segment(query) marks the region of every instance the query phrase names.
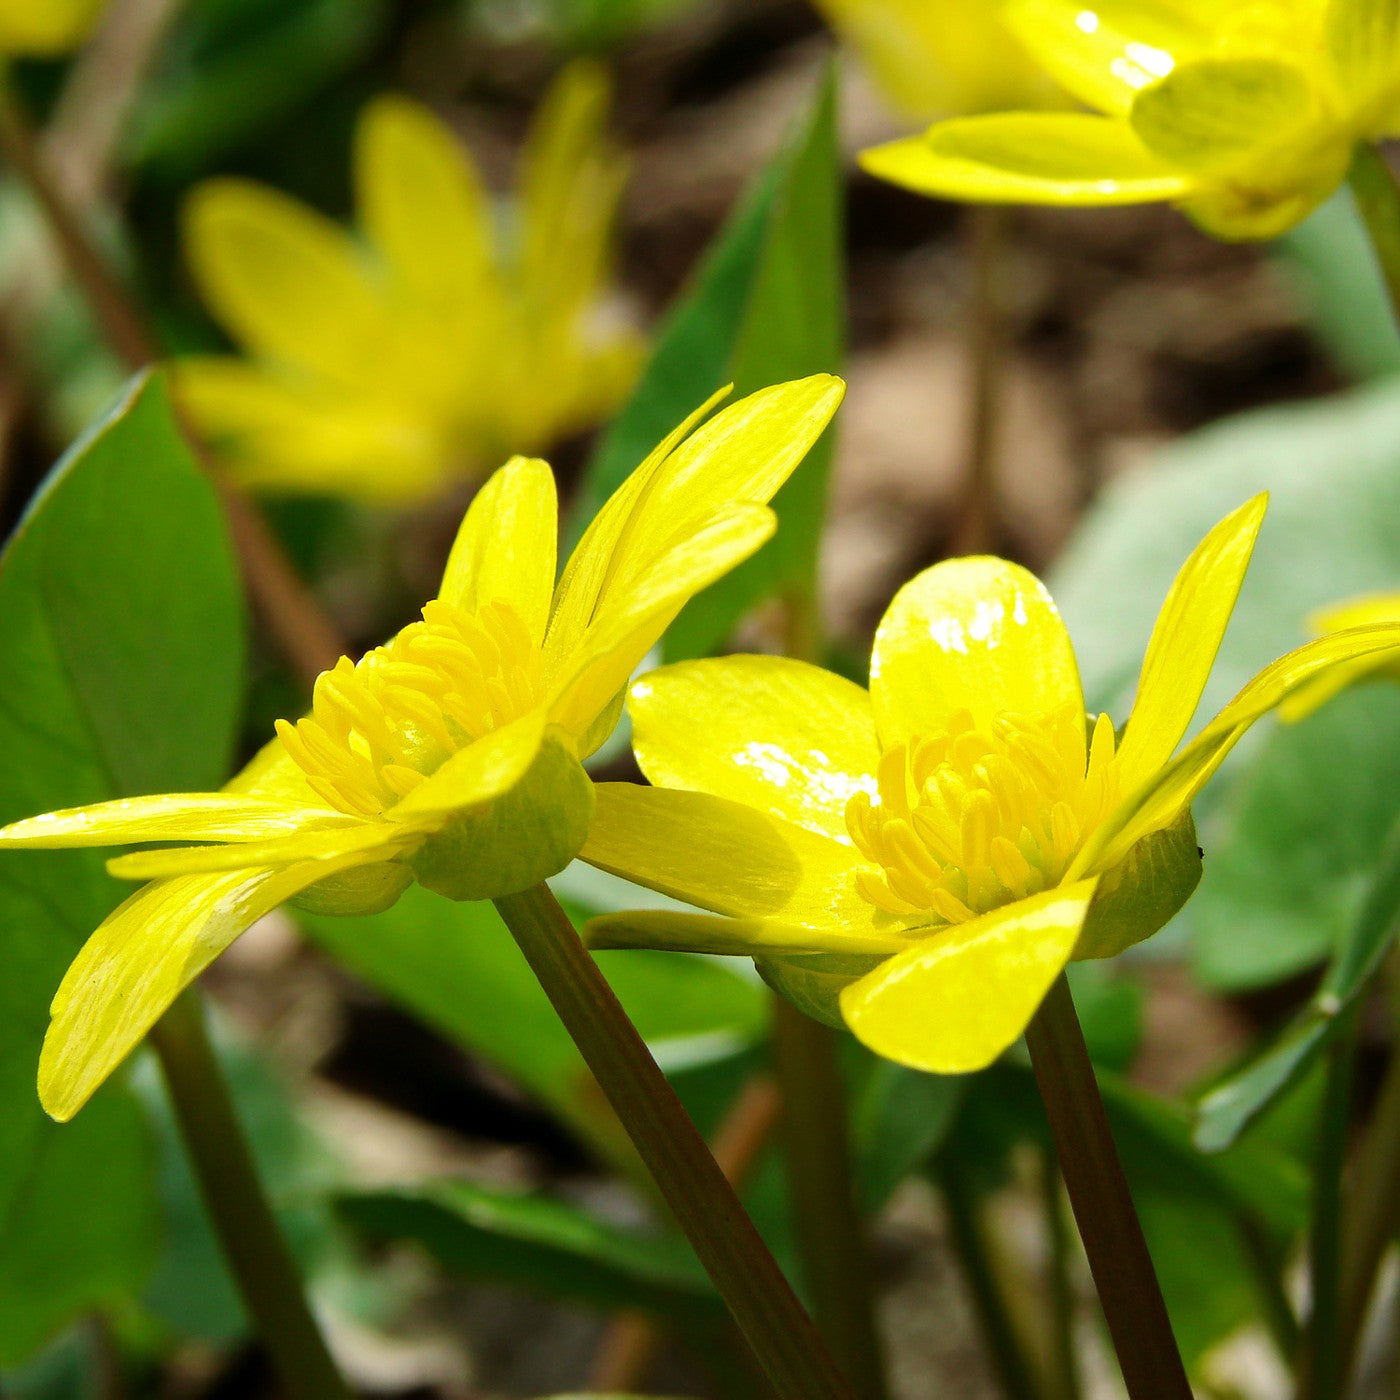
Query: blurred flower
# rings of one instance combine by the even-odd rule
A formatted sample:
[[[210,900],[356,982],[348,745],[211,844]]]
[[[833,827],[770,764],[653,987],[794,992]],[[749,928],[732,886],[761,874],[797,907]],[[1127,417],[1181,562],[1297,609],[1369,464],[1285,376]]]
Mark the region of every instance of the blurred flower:
[[[177,361],[174,385],[195,427],[223,450],[237,478],[253,487],[349,495],[377,502],[411,502],[429,497],[456,480],[477,478],[509,452],[533,452],[608,415],[632,385],[641,347],[634,331],[600,321],[613,219],[625,169],[602,139],[609,91],[601,69],[578,63],[566,70],[542,105],[524,153],[515,196],[506,209],[494,207],[469,159],[446,127],[426,109],[402,97],[380,97],[364,111],[356,135],[356,185],[363,242],[286,196],[243,180],[219,179],[197,188],[188,206],[185,233],[191,266],[210,309],[250,357],[196,357]]]
[[[957,0],[814,0],[839,35],[855,50],[889,102],[911,119],[927,121],[940,116],[998,111],[1012,108],[1063,105],[1063,96],[1005,25],[995,0],[970,5]]]
[[[1400,661],[1383,653],[1362,656],[1321,676],[1289,698],[1280,708],[1281,717],[1288,722],[1296,722],[1308,716],[1350,685],[1369,679],[1400,680]],[[1315,635],[1322,636],[1356,628],[1388,623],[1400,623],[1400,592],[1381,592],[1356,597],[1315,610],[1307,619],[1308,630]]]
[[[1101,115],[1013,113],[936,124],[925,135],[866,151],[862,162],[873,174],[931,195],[972,201],[1100,206],[1166,200],[1177,202],[1205,230],[1224,239],[1270,239],[1301,220],[1345,179],[1355,144],[1400,131],[1400,9],[1374,0],[1260,0],[1234,5],[1194,0],[1007,0],[1006,19],[1051,75]]]
[[[624,913],[595,920],[587,931],[594,946],[649,946],[755,956],[766,978],[809,1014],[849,1028],[874,1051],[909,1066],[947,1074],[985,1067],[1020,1034],[1069,959],[1109,957],[1158,930],[1190,896],[1202,870],[1189,804],[1244,731],[1302,684],[1365,655],[1400,657],[1400,624],[1361,629],[1310,643],[1269,666],[1173,758],[1197,706],[1243,579],[1266,502],[1259,496],[1215,527],[1179,572],[1153,629],[1132,714],[1120,738],[1106,714],[1088,724],[1071,641],[1044,586],[1019,566],[986,556],[951,560],[924,571],[897,593],[875,636],[869,691],[807,664],[771,657],[735,657],[686,663],[647,674],[632,686],[630,706],[640,767],[655,786],[601,784],[583,860],[725,917],[675,912]]]
[[[106,0],[0,0],[0,55],[52,56],[64,53],[82,42],[94,25]]]
[[[542,461],[515,458],[491,478],[471,504],[449,558],[439,596],[389,642],[353,664],[345,658],[316,682],[312,713],[295,725],[279,722],[278,735],[223,792],[137,797],[35,817],[0,830],[2,847],[49,847],[192,841],[212,843],[129,854],[109,862],[114,875],[150,881],[103,922],[72,964],[54,1000],[40,1067],[40,1098],[53,1117],[70,1118],[193,978],[258,918],[288,899],[326,913],[361,913],[389,907],[414,879],[451,899],[487,899],[526,889],[562,868],[579,851],[593,808],[593,788],[580,763],[615,727],[628,677],[688,599],[764,543],[776,524],[767,503],[822,431],[844,392],[840,380],[818,376],[756,392],[692,431],[718,395],[665,439],[600,510],[555,586],[556,514],[553,477]]]

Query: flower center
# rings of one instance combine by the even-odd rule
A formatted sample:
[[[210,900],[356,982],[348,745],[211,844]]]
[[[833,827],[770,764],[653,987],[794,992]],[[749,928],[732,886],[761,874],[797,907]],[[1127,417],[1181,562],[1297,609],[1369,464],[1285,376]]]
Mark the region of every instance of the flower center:
[[[929,910],[948,923],[960,922],[1058,884],[1085,837],[1110,809],[1119,794],[1114,732],[1106,714],[1095,722],[1086,764],[1082,714],[1068,708],[1048,718],[1032,719],[1009,713],[998,714],[987,733],[977,729],[969,711],[955,712],[944,731],[886,749],[878,769],[878,799],[856,792],[845,809],[848,831],[857,849],[882,870],[857,872],[858,893],[879,908],[900,916]]]
[[[522,620],[508,603],[494,602],[471,615],[437,599],[424,608],[422,618],[354,663],[345,657],[316,680],[311,715],[293,725],[279,719],[276,730],[289,755],[305,774],[312,789],[339,811],[377,818],[407,795],[454,753],[529,710],[538,699],[541,657]]]

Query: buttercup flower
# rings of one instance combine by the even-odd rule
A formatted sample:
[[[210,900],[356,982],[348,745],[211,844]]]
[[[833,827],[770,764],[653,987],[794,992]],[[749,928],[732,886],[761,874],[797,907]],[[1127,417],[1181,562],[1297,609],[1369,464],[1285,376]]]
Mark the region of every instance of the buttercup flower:
[[[310,716],[289,725],[222,792],[136,797],[27,819],[0,830],[0,847],[94,846],[151,842],[210,843],[124,855],[109,863],[115,875],[150,881],[109,916],[80,952],[56,994],[38,1077],[43,1104],[56,1119],[70,1118],[193,978],[257,919],[288,899],[330,913],[368,912],[389,906],[413,879],[453,899],[485,899],[523,890],[561,869],[581,847],[593,807],[593,788],[580,763],[614,728],[628,676],[688,599],[765,542],[775,525],[768,501],[824,429],[844,392],[840,380],[819,376],[756,392],[693,430],[718,395],[666,438],[601,509],[555,585],[556,512],[553,476],[542,461],[516,457],[486,483],[463,520],[437,599],[388,643],[319,677]]]
[[[188,205],[185,233],[191,267],[208,306],[250,357],[193,357],[176,362],[173,382],[185,410],[243,483],[259,488],[343,494],[386,504],[426,499],[455,480],[477,478],[511,451],[535,452],[609,414],[631,386],[641,349],[634,331],[600,321],[613,219],[625,169],[602,139],[608,88],[600,69],[582,63],[567,69],[544,103],[524,153],[516,194],[507,209],[496,208],[451,132],[424,107],[401,97],[380,97],[364,111],[357,131],[355,176],[362,241],[280,193],[243,180],[219,179],[199,186]]]
[[[106,0],[0,0],[0,55],[50,56],[64,53],[79,44],[89,34]]]
[[[1356,145],[1400,132],[1400,10],[1377,0],[1254,0],[1243,5],[1176,0],[1008,0],[1006,20],[1052,76],[1101,115],[1012,113],[942,123],[921,136],[865,152],[863,163],[874,174],[928,194],[963,200],[1061,205],[1105,205],[1167,200],[1178,203],[1204,230],[1226,239],[1272,238],[1301,220],[1344,180]]]
[[[1242,581],[1266,504],[1259,496],[1215,527],[1179,572],[1152,632],[1132,713],[1121,736],[1105,714],[1087,722],[1073,647],[1047,590],[1022,567],[991,557],[960,558],[927,569],[898,592],[876,633],[868,690],[800,661],[750,656],[691,662],[649,673],[633,685],[630,702],[638,761],[654,786],[603,784],[582,859],[721,916],[657,911],[606,916],[588,927],[592,945],[662,947],[755,956],[767,979],[809,1013],[841,1025],[881,1055],[921,1069],[951,1074],[985,1067],[1020,1034],[1068,959],[1111,956],[1156,931],[1191,894],[1202,870],[1189,805],[1241,734],[1298,687],[1361,656],[1400,656],[1400,622],[1352,630],[1312,642],[1269,666],[1173,757],[1197,706]]]
[[[1003,22],[999,3],[966,4],[956,0],[814,0],[843,39],[854,49],[890,103],[910,118],[927,121],[940,116],[1062,104],[1062,95]]]

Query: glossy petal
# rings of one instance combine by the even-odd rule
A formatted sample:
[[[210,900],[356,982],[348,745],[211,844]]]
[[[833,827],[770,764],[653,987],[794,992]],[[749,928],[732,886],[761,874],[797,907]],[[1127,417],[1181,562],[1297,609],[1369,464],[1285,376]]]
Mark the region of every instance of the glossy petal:
[[[537,644],[544,638],[555,580],[557,501],[554,479],[547,462],[516,456],[489,479],[475,497],[460,527],[445,569],[439,597],[471,614],[493,601],[507,601],[520,616]]]
[[[1293,694],[1325,677],[1330,671],[1369,657],[1400,661],[1400,622],[1350,630],[1310,642],[1272,663],[1251,680],[1203,731],[1109,816],[1077,856],[1067,878],[1108,869],[1122,859],[1137,839],[1170,825],[1206,783],[1250,726]]]
[[[980,727],[987,728],[999,713],[1010,712],[1029,717],[1044,716],[1071,705],[1083,711],[1082,689],[1069,636],[1045,586],[1022,567],[989,556],[949,560],[923,571],[899,590],[877,629],[871,661],[871,694],[876,725],[883,747],[941,730],[955,710],[968,709]]]
[[[366,863],[390,860],[418,840],[416,833],[385,822],[357,822],[353,825],[328,830],[308,830],[278,839],[238,841],[234,843],[137,852],[111,859],[106,867],[113,876],[126,880],[147,881],[201,873],[284,867],[311,861],[329,861],[343,865],[343,857],[355,856]]]
[[[335,871],[322,861],[279,870],[244,870],[216,876],[194,875],[147,885],[129,898],[102,923],[74,960],[55,995],[39,1068],[39,1094],[45,1110],[59,1121],[69,1120],[136,1045],[188,984],[254,922],[307,886]]]
[[[1394,678],[1400,673],[1400,662],[1381,653],[1362,657],[1346,665],[1340,665],[1294,693],[1279,706],[1280,718],[1289,723],[1301,721],[1349,686],[1372,676]],[[1400,621],[1400,593],[1386,592],[1352,598],[1317,610],[1307,618],[1308,630],[1316,634],[1334,633],[1354,627]]]
[[[1150,153],[1124,123],[1110,118],[1071,113],[1011,113],[954,120],[937,125],[923,136],[904,139],[862,152],[860,163],[870,174],[926,195],[975,202],[1101,206],[1178,199],[1192,191],[1193,179]]]
[[[308,830],[345,829],[362,825],[358,819],[322,806],[294,805],[281,801],[232,793],[198,793],[157,795],[120,799],[28,818],[0,829],[0,845],[11,847],[101,847],[155,841],[211,841],[254,842],[280,838]]]
[[[386,820],[416,827],[458,811],[482,806],[508,791],[525,775],[538,754],[548,728],[547,716],[536,710],[507,725],[490,732],[449,758],[438,770],[387,812]]]
[[[778,657],[732,656],[665,667],[647,674],[631,688],[628,706],[633,722],[633,747],[643,771],[655,786],[688,789],[724,796],[849,845],[844,808],[857,790],[876,793],[874,778],[880,755],[869,695],[860,687],[818,667]]]
[[[976,1071],[990,1064],[1021,1035],[1049,988],[1068,962],[1087,914],[1096,882],[1088,880],[1033,896],[928,937],[884,963],[840,993],[840,1007],[847,1024],[860,1041],[883,1057],[925,1072],[948,1074]]]
[[[1173,3],[1167,0],[1023,0],[1008,0],[1004,7],[1005,21],[1058,82],[1089,106],[1114,115],[1126,115],[1136,94],[1171,71],[1174,64],[1196,57],[1208,47],[1210,39],[1204,5]]]
[[[399,96],[380,96],[366,108],[356,129],[355,170],[359,217],[367,235],[405,285],[424,298],[465,308],[481,294],[482,282],[492,271],[492,209],[475,169],[450,130],[423,105]]]
[[[256,353],[346,386],[374,387],[385,327],[385,307],[370,285],[358,250],[341,228],[286,196],[243,180],[217,179],[197,187],[186,208],[186,244],[193,273],[209,306],[234,336]]]
[[[1132,108],[1129,122],[1143,144],[1162,159],[1191,171],[1224,172],[1283,144],[1313,115],[1313,93],[1305,72],[1291,64],[1263,58],[1210,59],[1184,64],[1139,95]]]
[[[905,926],[878,911],[855,891],[854,874],[865,865],[850,848],[763,813],[708,794],[608,783],[597,785],[597,805],[582,860],[717,914],[761,919],[774,918],[790,925],[862,934]]]
[[[1215,526],[1196,548],[1177,575],[1159,613],[1141,671],[1136,700],[1118,753],[1124,790],[1133,790],[1168,760],[1185,733],[1210,674],[1247,569],[1267,505],[1267,495],[1259,495]]]
[[[728,918],[671,911],[633,911],[602,916],[590,920],[582,932],[586,943],[592,949],[650,948],[671,951],[753,957],[787,956],[817,953],[893,955],[909,947],[909,937],[896,930],[814,928],[755,918]]]

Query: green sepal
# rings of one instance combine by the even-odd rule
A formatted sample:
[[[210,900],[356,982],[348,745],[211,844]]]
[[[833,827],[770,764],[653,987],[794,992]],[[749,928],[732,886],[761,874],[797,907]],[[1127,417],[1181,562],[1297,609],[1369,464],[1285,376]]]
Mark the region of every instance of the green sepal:
[[[422,885],[448,898],[463,901],[492,899],[527,890],[566,867],[584,845],[596,801],[593,786],[571,746],[552,734],[546,737],[531,767],[514,787],[487,805],[458,814],[406,859]]]
[[[414,880],[414,871],[400,861],[385,861],[351,868],[309,887],[289,902],[294,907],[312,915],[343,916],[376,914],[392,907]]]
[[[1157,932],[1185,905],[1202,876],[1202,857],[1192,814],[1187,808],[1173,825],[1148,835],[1133,846],[1124,860],[1102,875],[1072,959],[1076,960],[1110,958]]]
[[[851,955],[825,953],[789,957],[754,959],[758,972],[772,989],[809,1017],[836,1029],[845,1029],[838,998],[843,989],[887,960],[888,955],[875,954]]]

